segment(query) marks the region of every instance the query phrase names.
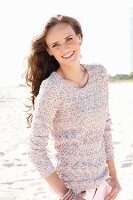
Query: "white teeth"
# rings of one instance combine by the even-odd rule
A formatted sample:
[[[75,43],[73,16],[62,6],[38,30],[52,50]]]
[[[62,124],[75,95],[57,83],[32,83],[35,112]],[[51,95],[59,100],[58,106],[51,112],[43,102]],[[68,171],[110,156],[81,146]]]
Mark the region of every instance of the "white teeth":
[[[74,52],[70,53],[62,57],[66,58],[70,57],[73,53]]]

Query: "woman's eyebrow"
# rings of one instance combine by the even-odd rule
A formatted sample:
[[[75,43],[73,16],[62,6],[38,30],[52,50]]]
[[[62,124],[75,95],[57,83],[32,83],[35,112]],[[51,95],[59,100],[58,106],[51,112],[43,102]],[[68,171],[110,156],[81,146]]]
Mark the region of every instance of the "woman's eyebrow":
[[[70,37],[74,35],[70,35],[65,38],[66,39]]]
[[[59,41],[55,42],[49,45],[50,46],[51,46],[58,43],[58,42]]]
[[[58,43],[60,41],[57,41],[51,44],[49,45],[51,46]],[[70,35],[64,38],[65,39],[66,39],[74,35]]]

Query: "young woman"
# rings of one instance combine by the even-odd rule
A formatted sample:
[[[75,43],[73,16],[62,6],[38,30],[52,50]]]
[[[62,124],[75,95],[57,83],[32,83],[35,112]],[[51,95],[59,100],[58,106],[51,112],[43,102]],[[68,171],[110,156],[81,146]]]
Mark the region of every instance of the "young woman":
[[[31,52],[28,59],[28,67],[26,73],[26,83],[31,86],[32,96],[33,120],[31,113],[28,117],[28,121],[31,125],[31,133],[28,142],[29,149],[28,153],[31,160],[42,177],[62,200],[80,200],[84,199],[91,200],[111,200],[115,199],[121,189],[120,185],[118,181],[114,161],[114,155],[111,132],[111,126],[112,122],[109,115],[108,88],[108,77],[106,68],[99,64],[86,64],[80,63],[80,47],[82,43],[83,37],[81,26],[79,22],[75,19],[67,16],[57,15],[49,20],[40,36],[32,41]],[[51,133],[55,143],[57,166],[55,167],[49,157],[47,147],[48,138]]]

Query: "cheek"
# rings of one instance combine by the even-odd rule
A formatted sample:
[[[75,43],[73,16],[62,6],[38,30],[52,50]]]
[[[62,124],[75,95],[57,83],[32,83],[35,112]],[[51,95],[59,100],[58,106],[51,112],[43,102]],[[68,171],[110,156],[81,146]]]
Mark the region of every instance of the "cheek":
[[[55,57],[59,56],[59,51],[55,50],[51,50],[51,55],[53,55]]]
[[[74,41],[72,45],[74,46],[72,47],[74,47],[78,50],[80,50],[80,46],[79,41]]]
[[[57,51],[58,52],[53,52],[53,55],[57,61],[60,61],[61,53]]]

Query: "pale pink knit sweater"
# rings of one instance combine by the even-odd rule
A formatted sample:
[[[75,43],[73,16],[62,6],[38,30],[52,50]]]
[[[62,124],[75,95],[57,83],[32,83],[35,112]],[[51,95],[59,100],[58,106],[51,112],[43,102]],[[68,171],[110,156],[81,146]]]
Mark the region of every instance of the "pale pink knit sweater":
[[[112,121],[111,121],[109,113],[109,98],[108,76],[106,68],[98,64],[83,65],[88,71],[89,75],[89,79],[86,85],[81,88],[74,87],[67,83],[57,72],[53,72],[48,78],[43,81],[40,87],[39,95],[37,96],[34,113],[33,121],[31,129],[31,133],[28,142],[28,154],[32,162],[42,177],[45,178],[55,171],[57,172],[61,179],[65,182],[66,186],[71,188],[78,192],[83,190],[95,188],[101,184],[108,176],[108,169],[106,165],[106,160],[114,158],[114,152],[112,143],[111,128]],[[56,157],[57,161],[57,166],[54,166],[50,158],[46,147],[48,143],[48,135],[51,134],[55,142]]]

